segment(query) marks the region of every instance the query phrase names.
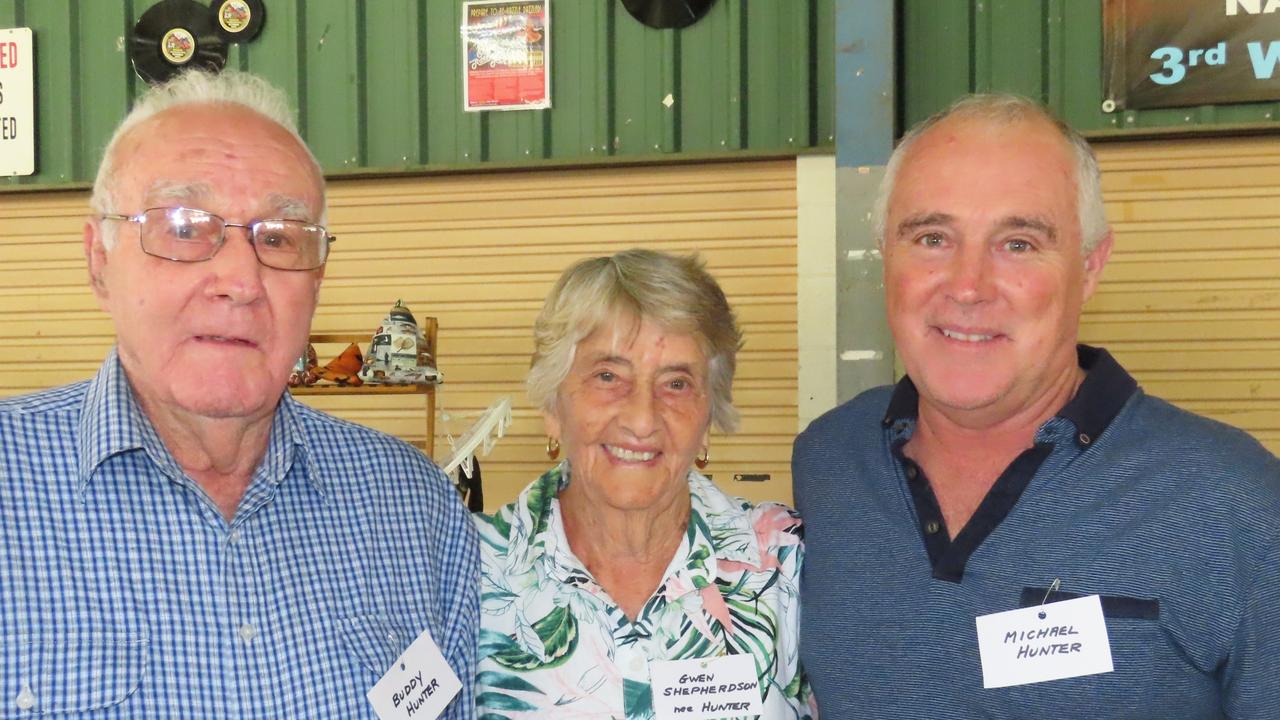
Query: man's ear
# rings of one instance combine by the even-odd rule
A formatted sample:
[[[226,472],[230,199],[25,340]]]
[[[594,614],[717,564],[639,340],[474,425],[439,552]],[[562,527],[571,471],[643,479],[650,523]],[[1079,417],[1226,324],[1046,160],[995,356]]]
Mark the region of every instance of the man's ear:
[[[1087,302],[1092,296],[1096,289],[1100,280],[1102,271],[1110,256],[1113,246],[1113,235],[1109,228],[1104,236],[1084,258],[1083,302]]]
[[[108,304],[109,294],[104,277],[108,262],[108,254],[103,242],[101,224],[92,220],[85,221],[83,243],[91,287],[101,309],[109,313],[110,311]]]

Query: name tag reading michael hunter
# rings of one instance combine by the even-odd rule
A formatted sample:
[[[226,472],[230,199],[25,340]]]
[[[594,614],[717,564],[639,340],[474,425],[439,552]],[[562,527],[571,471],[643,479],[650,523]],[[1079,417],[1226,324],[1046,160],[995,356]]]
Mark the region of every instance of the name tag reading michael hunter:
[[[651,663],[650,669],[653,706],[657,720],[687,719],[702,720],[760,715],[763,711],[760,688],[754,660],[750,655],[739,654],[712,658],[657,662]]]
[[[428,632],[424,630],[366,695],[381,720],[401,720],[409,718],[416,720],[432,720],[438,717],[452,699],[461,689],[461,684]]]
[[[977,634],[985,688],[998,688],[1110,672],[1114,670],[1106,625],[1099,596],[1093,595],[1069,600],[976,617]]]

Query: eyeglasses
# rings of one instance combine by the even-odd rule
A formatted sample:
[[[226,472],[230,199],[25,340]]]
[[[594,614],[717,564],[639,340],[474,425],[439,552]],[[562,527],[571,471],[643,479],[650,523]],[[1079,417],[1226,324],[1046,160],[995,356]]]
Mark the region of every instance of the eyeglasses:
[[[239,227],[249,230],[249,239],[259,263],[270,268],[292,271],[314,270],[325,264],[330,244],[337,240],[324,227],[294,220],[262,220],[247,224],[230,223],[220,216],[205,211],[181,207],[148,208],[137,215],[101,214],[100,218],[138,224],[142,250],[149,255],[173,261],[190,263],[206,261],[214,257],[225,243],[227,227]]]

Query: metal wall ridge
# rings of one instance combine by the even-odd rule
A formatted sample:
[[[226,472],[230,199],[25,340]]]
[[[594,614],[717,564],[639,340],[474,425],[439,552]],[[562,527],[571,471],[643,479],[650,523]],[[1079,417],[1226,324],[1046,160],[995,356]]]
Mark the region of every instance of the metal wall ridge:
[[[643,159],[650,162],[796,154],[834,144],[834,113],[833,0],[718,1],[701,21],[683,30],[654,30],[637,23],[616,0],[551,0],[551,109],[505,112],[465,112],[462,107],[462,0],[270,0],[263,32],[251,43],[231,45],[226,67],[259,73],[287,91],[297,107],[300,128],[330,178],[602,164]],[[132,26],[157,0],[0,0],[0,27],[31,27],[34,33],[36,65],[37,174],[8,179],[8,189],[82,187],[93,178],[102,146],[145,84],[132,71],[126,47]]]

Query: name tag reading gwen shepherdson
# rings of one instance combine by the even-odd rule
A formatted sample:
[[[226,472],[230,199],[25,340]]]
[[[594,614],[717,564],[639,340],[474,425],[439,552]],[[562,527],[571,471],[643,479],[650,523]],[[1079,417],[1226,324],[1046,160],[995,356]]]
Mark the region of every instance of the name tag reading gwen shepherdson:
[[[366,695],[381,720],[397,720],[411,718],[415,720],[434,720],[461,689],[461,683],[428,632],[424,630]]]
[[[651,684],[655,714],[659,720],[678,718],[701,720],[760,715],[763,711],[759,683],[754,660],[750,655],[732,655],[712,658],[675,661],[655,662],[650,665]]]
[[[998,688],[1110,672],[1114,670],[1106,625],[1099,596],[1090,596],[976,617],[977,634],[985,688]]]

